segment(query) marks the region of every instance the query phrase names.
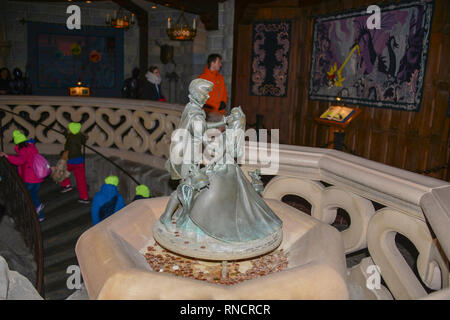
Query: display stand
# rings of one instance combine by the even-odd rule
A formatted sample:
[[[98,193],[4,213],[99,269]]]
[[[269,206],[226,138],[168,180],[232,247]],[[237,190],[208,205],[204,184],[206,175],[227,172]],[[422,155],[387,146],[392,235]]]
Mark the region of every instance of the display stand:
[[[350,124],[352,120],[358,116],[362,111],[358,108],[354,108],[344,107],[349,114],[341,120],[329,120],[330,117],[326,118],[324,117],[333,111],[333,108],[342,108],[338,106],[332,106],[324,113],[319,117],[314,118],[320,124],[330,126],[328,143],[324,146],[338,150],[343,151],[346,149],[350,150],[345,144],[344,140],[345,138],[345,130]],[[350,113],[348,109],[351,109]]]

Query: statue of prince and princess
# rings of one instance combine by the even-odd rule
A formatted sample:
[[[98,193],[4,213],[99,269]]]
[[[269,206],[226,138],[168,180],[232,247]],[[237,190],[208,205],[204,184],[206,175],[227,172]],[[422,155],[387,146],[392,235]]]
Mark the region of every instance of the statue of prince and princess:
[[[180,122],[177,129],[181,129],[188,133],[188,138],[183,140],[181,149],[178,141],[172,141],[170,148],[171,158],[166,162],[166,167],[174,180],[181,180],[177,188],[171,195],[165,210],[158,221],[169,231],[176,229],[188,231],[226,243],[244,243],[249,241],[263,239],[275,233],[281,233],[282,222],[264,201],[260,195],[263,189],[258,170],[249,173],[252,178],[251,183],[233,159],[242,155],[243,149],[243,140],[226,144],[223,153],[206,165],[200,161],[181,161],[174,161],[174,152],[183,158],[193,145],[203,144],[202,137],[207,130],[213,128],[225,128],[225,135],[232,129],[245,131],[245,116],[240,107],[232,108],[230,116],[224,116],[220,122],[206,122],[206,115],[202,107],[209,97],[209,93],[212,89],[213,83],[203,79],[195,79],[189,85],[189,102],[182,113]],[[245,138],[241,135],[237,140]]]

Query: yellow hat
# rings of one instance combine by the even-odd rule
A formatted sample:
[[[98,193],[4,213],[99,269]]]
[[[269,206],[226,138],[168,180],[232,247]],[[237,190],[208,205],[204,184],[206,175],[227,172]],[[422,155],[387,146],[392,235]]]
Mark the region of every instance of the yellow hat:
[[[71,133],[75,135],[79,133],[81,129],[81,124],[76,122],[70,122],[68,126]]]
[[[139,195],[143,197],[148,198],[150,196],[150,192],[147,186],[145,185],[138,185],[136,188],[136,195]]]
[[[13,136],[14,142],[16,145],[21,143],[27,141],[27,137],[21,132],[18,130],[14,130],[13,132]]]
[[[117,176],[116,176],[110,175],[112,176],[109,176],[105,179],[105,183],[108,184],[109,184],[113,185],[117,187],[119,183],[119,180]]]

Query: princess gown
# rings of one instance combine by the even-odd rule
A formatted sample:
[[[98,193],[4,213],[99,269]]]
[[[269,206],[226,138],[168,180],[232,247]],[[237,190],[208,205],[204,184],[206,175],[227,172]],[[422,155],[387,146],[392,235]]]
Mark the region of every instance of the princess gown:
[[[224,169],[209,175],[210,183],[209,187],[202,190],[195,199],[189,215],[185,221],[178,227],[190,229],[198,227],[197,233],[201,234],[204,233],[218,240],[228,242],[244,242],[261,239],[269,236],[281,228],[282,222],[268,206],[261,197],[254,189],[252,185],[244,175],[239,166],[235,164],[227,164]]]

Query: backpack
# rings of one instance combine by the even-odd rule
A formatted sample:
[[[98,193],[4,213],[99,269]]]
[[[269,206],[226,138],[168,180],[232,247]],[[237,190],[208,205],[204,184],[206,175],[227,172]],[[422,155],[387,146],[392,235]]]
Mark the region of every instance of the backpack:
[[[37,178],[42,179],[46,178],[47,176],[51,174],[51,168],[48,162],[42,155],[38,154],[36,154],[33,159],[33,169],[35,174]]]
[[[118,198],[117,194],[116,196],[115,196],[107,202],[102,205],[99,210],[99,215],[100,221],[104,220],[106,218],[115,213],[115,209]]]

